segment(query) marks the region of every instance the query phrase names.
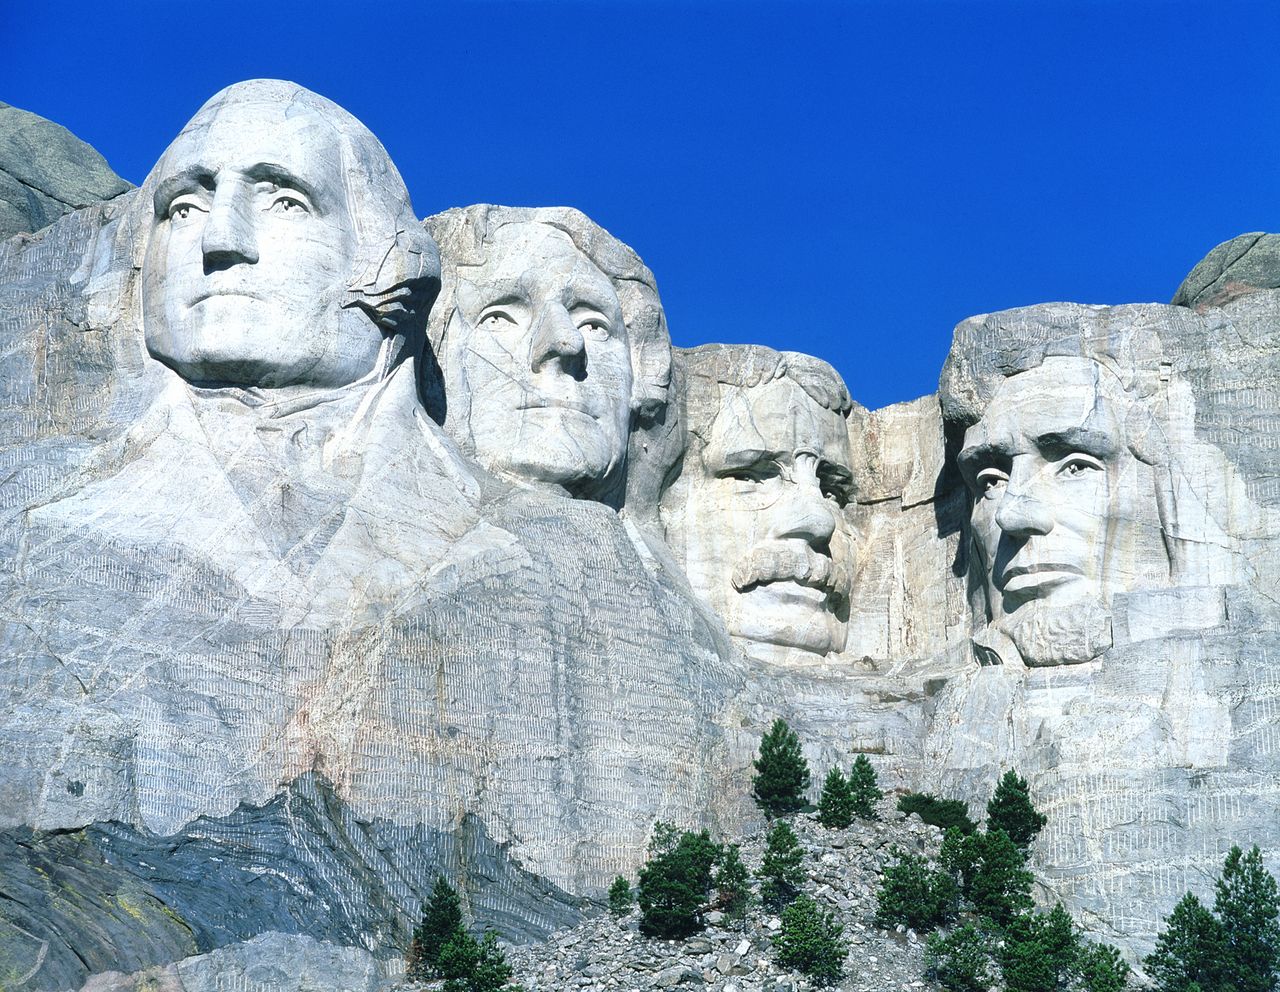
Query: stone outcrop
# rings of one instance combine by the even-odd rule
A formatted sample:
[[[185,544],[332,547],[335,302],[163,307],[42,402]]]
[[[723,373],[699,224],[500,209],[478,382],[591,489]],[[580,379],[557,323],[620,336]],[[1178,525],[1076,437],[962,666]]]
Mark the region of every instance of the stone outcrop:
[[[342,109],[292,84],[256,80],[223,90],[198,112],[136,192],[105,188],[43,230],[0,242],[0,644],[0,880],[0,983],[32,989],[201,986],[211,967],[267,988],[261,961],[327,962],[361,988],[392,970],[437,873],[459,886],[469,915],[516,941],[537,938],[591,913],[615,874],[633,874],[657,819],[728,835],[759,825],[747,791],[758,736],[780,714],[798,730],[816,770],[869,754],[885,786],[958,795],[979,809],[1005,767],[1017,766],[1050,819],[1034,850],[1040,877],[1093,930],[1139,953],[1185,888],[1203,893],[1230,843],[1258,844],[1275,859],[1277,587],[1280,292],[1269,234],[1215,248],[1168,305],[1048,304],[970,318],[957,327],[937,395],[867,411],[821,359],[755,346],[672,348],[655,278],[632,250],[574,209],[470,206],[418,221],[396,168],[374,136]]]
[[[0,102],[0,241],[21,233],[39,231],[66,213],[124,193],[132,186],[116,175],[97,151],[59,125],[26,111]]]

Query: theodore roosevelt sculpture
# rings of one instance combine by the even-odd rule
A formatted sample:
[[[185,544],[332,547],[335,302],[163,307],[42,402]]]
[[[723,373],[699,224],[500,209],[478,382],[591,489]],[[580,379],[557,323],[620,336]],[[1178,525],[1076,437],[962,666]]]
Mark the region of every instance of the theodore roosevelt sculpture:
[[[683,352],[688,447],[681,474],[662,496],[662,519],[669,542],[683,560],[692,586],[721,616],[730,632],[752,656],[770,660],[812,660],[844,648],[856,540],[844,512],[853,491],[847,417],[853,404],[839,375],[823,361],[796,353],[780,353],[764,347],[711,345]]]
[[[446,430],[482,465],[509,479],[617,506],[623,499],[630,434],[635,420],[666,406],[671,348],[651,275],[631,251],[576,210],[506,208],[481,205],[430,217],[425,223],[443,247],[446,261],[441,298],[432,317],[432,341],[443,370]]]

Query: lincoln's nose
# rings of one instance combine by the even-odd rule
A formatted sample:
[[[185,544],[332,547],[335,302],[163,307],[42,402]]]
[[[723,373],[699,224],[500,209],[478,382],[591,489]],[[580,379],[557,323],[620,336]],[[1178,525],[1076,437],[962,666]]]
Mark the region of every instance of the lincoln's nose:
[[[1026,495],[1006,493],[1001,499],[995,515],[995,521],[1002,531],[1016,537],[1024,538],[1034,535],[1046,535],[1053,529],[1054,520],[1049,506],[1039,499]]]

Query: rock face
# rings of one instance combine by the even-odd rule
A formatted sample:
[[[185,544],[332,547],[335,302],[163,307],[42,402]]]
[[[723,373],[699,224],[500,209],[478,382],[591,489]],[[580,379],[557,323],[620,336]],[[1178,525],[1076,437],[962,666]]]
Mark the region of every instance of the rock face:
[[[868,753],[887,787],[957,794],[978,810],[1004,768],[1016,766],[1051,819],[1035,850],[1044,879],[1092,929],[1139,952],[1186,887],[1202,892],[1231,842],[1278,850],[1275,801],[1280,469],[1276,456],[1280,293],[1265,236],[1214,250],[1169,306],[1046,304],[961,322],[936,395],[869,412],[820,359],[749,345],[673,349],[654,277],[633,251],[573,209],[476,206],[417,220],[397,170],[369,130],[333,104],[292,84],[258,80],[225,89],[197,113],[136,192],[105,192],[38,233],[0,243],[0,547],[0,800],[0,982],[18,987],[198,987],[211,967],[254,985],[262,960],[328,961],[357,988],[392,970],[437,873],[456,883],[474,920],[524,940],[576,922],[617,874],[633,875],[657,819],[729,833],[753,828],[749,764],[762,731],[780,714],[798,730],[817,772]]]
[[[66,213],[119,195],[131,188],[130,184],[114,174],[101,155],[61,126],[25,111],[0,102],[0,241],[20,233],[38,231]]]

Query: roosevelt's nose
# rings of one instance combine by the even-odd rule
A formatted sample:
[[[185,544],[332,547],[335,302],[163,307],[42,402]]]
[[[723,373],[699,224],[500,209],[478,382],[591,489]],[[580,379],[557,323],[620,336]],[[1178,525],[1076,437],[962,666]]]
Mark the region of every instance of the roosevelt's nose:
[[[995,521],[1002,531],[1016,537],[1024,538],[1036,535],[1046,535],[1053,529],[1054,521],[1050,507],[1039,499],[1027,494],[1012,492],[1007,492],[1002,496],[995,515]]]
[[[824,497],[818,482],[815,478],[784,483],[786,491],[774,508],[773,537],[779,539],[802,539],[816,549],[825,549],[836,527],[836,521],[829,502]]]
[[[257,238],[254,223],[252,199],[247,190],[234,183],[222,183],[216,189],[202,236],[202,252],[206,271],[224,269],[237,264],[255,264],[259,259]]]
[[[533,372],[539,372],[550,366],[556,366],[564,373],[580,381],[586,377],[586,364],[585,343],[582,335],[565,307],[556,301],[543,306],[535,316],[531,354],[531,364]]]

